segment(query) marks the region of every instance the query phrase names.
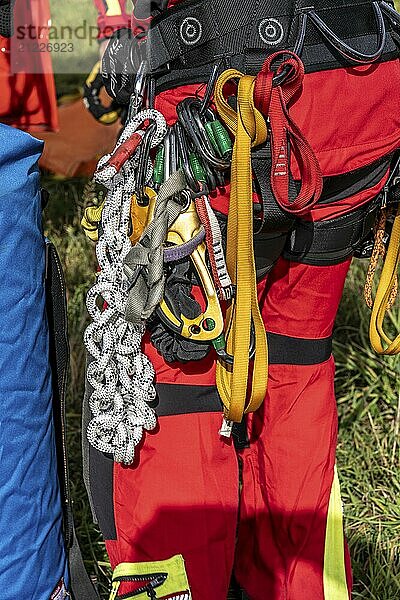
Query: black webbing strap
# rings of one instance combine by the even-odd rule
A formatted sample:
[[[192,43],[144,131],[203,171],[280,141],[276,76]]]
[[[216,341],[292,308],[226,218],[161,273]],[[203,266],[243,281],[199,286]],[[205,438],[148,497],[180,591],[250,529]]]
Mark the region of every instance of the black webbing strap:
[[[49,327],[50,351],[50,361],[52,372],[53,410],[57,451],[58,470],[64,514],[64,537],[68,558],[70,578],[70,591],[74,600],[99,600],[99,597],[86,571],[76,535],[73,518],[69,479],[66,433],[66,415],[65,406],[66,386],[69,363],[69,352],[66,289],[64,276],[60,260],[53,244],[46,239],[46,308]]]
[[[294,2],[267,0],[263,2],[248,1],[244,10],[243,0],[185,0],[162,15],[154,19],[148,34],[149,64],[153,72],[180,58],[182,64],[189,63],[189,57],[197,52],[197,48],[203,48],[201,64],[212,62],[209,57],[238,55],[246,49],[267,49],[274,45],[277,49],[284,47],[287,41],[294,10]],[[275,19],[279,24],[276,39],[269,41],[266,33],[261,36],[259,29],[260,23],[264,18]]]
[[[294,217],[282,209],[277,202],[273,194],[271,186],[271,171],[272,163],[270,141],[269,139],[265,144],[253,150],[251,154],[252,168],[255,180],[254,184],[255,190],[261,197],[262,202],[261,211],[262,216],[254,218],[254,232],[257,237],[257,233],[277,232],[284,233],[290,230],[293,226],[295,221]],[[289,186],[289,196],[296,197],[297,191],[293,180],[291,180]]]
[[[305,264],[320,266],[336,265],[351,256],[359,245],[367,236],[373,227],[380,204],[379,198],[370,203],[368,207],[363,207],[339,217],[323,221],[313,222],[298,219],[294,228],[289,237],[283,255],[286,259]]]
[[[73,538],[72,505],[70,494],[68,463],[66,444],[66,413],[65,408],[66,386],[69,363],[69,347],[67,327],[67,311],[65,297],[65,282],[61,265],[55,246],[46,239],[46,307],[49,330],[49,359],[52,372],[53,414],[57,451],[58,473],[63,503],[64,518],[63,522],[65,543],[68,548],[72,545]]]
[[[280,335],[275,333],[267,332],[268,345],[269,349],[269,364],[296,365],[309,366],[323,363],[328,360],[332,352],[332,338],[310,339],[298,338]]]
[[[148,34],[147,57],[151,72],[157,76],[157,87],[161,90],[193,82],[206,81],[214,65],[222,61],[221,69],[235,68],[250,74],[256,74],[260,69],[267,55],[282,49],[295,49],[300,53],[307,73],[315,71],[390,59],[398,56],[398,49],[388,32],[399,25],[387,8],[387,3],[370,0],[333,0],[328,3],[323,0],[313,2],[285,0],[248,1],[244,11],[243,0],[186,0],[154,19]]]
[[[222,406],[216,386],[212,385],[207,386],[175,384],[171,383],[156,383],[157,398],[153,405],[158,417],[187,414],[222,412]],[[332,351],[332,341],[331,337],[320,339],[312,339],[296,338],[267,332],[269,351],[269,365],[288,365],[307,366],[320,364],[329,359]]]

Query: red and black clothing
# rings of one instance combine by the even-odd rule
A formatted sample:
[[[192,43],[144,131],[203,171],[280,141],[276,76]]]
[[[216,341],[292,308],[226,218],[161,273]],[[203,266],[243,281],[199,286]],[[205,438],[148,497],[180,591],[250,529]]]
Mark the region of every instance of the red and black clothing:
[[[212,354],[201,362],[167,364],[147,339],[145,350],[155,367],[158,393],[158,428],[145,436],[133,467],[121,466],[91,448],[89,482],[94,510],[104,535],[112,566],[125,562],[161,561],[180,553],[184,557],[193,600],[226,600],[232,571],[251,600],[343,600],[351,595],[351,568],[346,546],[327,548],[332,543],[328,522],[335,479],[335,459],[337,436],[337,412],[334,391],[334,360],[331,354],[332,330],[351,258],[330,266],[314,266],[281,257],[271,272],[258,285],[260,305],[270,347],[268,392],[262,407],[247,419],[247,443],[239,450],[218,435],[222,414],[215,383],[215,358]],[[341,216],[366,205],[377,196],[386,181],[392,153],[400,146],[399,84],[400,66],[398,58],[377,64],[306,73],[301,91],[290,105],[290,113],[317,156],[325,181],[380,162],[381,174],[357,190],[350,188],[333,202],[318,204],[302,219],[315,223]],[[156,99],[156,106],[171,124],[176,119],[175,106],[185,96],[195,94],[200,85],[192,84],[161,92]],[[215,210],[226,213],[229,209],[229,188],[211,197]],[[343,563],[342,582],[331,582],[328,563],[334,558]],[[295,179],[299,175],[294,157],[291,169]],[[242,484],[239,490],[238,457],[241,464]],[[342,529],[341,516],[333,526]]]

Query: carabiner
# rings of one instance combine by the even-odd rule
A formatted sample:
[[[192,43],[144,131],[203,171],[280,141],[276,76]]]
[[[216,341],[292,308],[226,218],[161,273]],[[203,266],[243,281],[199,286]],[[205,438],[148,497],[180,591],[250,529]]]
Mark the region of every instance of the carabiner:
[[[194,191],[199,191],[200,187],[198,182],[193,174],[192,169],[190,163],[189,151],[186,136],[181,124],[177,122],[174,127],[175,127],[176,137],[177,138],[179,155],[181,162],[181,166],[183,170],[185,177],[189,187]]]
[[[200,114],[202,117],[208,108],[209,108],[217,79],[219,75],[221,66],[224,60],[222,57],[221,60],[217,63],[214,66],[207,85],[205,93],[201,101]]]
[[[200,115],[201,104],[200,100],[192,97],[188,97],[181,101],[177,107],[178,118],[195,148],[197,153],[202,157],[203,161],[208,163],[217,170],[224,171],[230,167],[230,161],[220,158],[216,155],[213,147],[210,141]],[[211,117],[214,121],[214,115],[209,107],[205,112],[205,116]]]
[[[216,353],[219,358],[224,362],[230,365],[234,365],[234,357],[226,352],[225,338],[223,334],[220,337],[212,342]],[[254,359],[256,348],[255,333],[254,326],[252,322],[250,336],[250,342],[249,353],[250,361]]]
[[[139,112],[143,105],[144,93],[146,86],[146,81],[148,74],[148,64],[146,60],[143,60],[140,65],[137,73],[135,78],[132,95],[131,95],[128,113],[128,121],[135,117]]]
[[[170,154],[170,174],[176,172],[179,168],[179,163],[178,148],[176,132],[173,126],[169,131]]]
[[[155,123],[150,123],[143,136],[142,141],[142,145],[140,151],[136,182],[137,192],[137,204],[140,206],[148,206],[149,202],[149,198],[145,193],[145,187],[147,183],[146,177],[151,147],[152,138],[157,126]]]
[[[164,182],[168,180],[171,174],[171,150],[170,135],[170,131],[169,129],[164,139]]]

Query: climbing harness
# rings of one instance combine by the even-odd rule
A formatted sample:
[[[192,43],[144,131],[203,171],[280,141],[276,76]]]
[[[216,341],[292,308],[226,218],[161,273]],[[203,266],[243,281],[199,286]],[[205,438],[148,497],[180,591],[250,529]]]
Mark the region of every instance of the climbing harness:
[[[135,38],[127,29],[110,41],[102,66],[108,91],[127,105],[127,123],[115,150],[99,163],[95,178],[109,189],[106,200],[86,209],[84,226],[93,239],[98,234],[99,271],[87,301],[92,321],[85,338],[88,350],[86,479],[92,510],[104,536],[114,572],[111,598],[188,600],[191,596],[182,557],[148,563],[148,558],[172,556],[178,549],[186,557],[193,593],[205,598],[226,596],[235,539],[239,545],[237,579],[251,597],[257,597],[258,578],[269,587],[260,563],[277,576],[267,592],[278,597],[287,589],[300,596],[308,561],[291,578],[274,559],[286,547],[291,526],[302,529],[321,565],[312,574],[323,596],[349,597],[339,484],[334,468],[336,410],[333,392],[332,327],[351,255],[368,255],[374,247],[371,231],[384,203],[380,192],[386,181],[394,199],[393,159],[398,145],[396,96],[389,98],[384,84],[398,71],[397,17],[386,2],[369,0],[280,3],[236,0],[187,0],[152,4],[149,34]],[[389,211],[386,226],[381,219],[375,253],[382,252],[392,217],[394,226],[383,291],[378,287],[374,320],[383,352],[398,349],[383,325],[384,310],[395,296],[393,270],[398,261],[396,228],[400,221]],[[267,496],[272,508],[285,505],[278,513],[288,523],[274,535],[264,518]],[[237,464],[233,445],[243,458],[243,498],[237,537]],[[317,529],[309,518],[309,506],[319,507]],[[217,466],[221,473],[210,487],[208,476]],[[270,401],[249,420],[243,416],[258,409],[267,396]],[[366,103],[356,99],[367,80]],[[258,521],[257,534],[247,518],[250,513]],[[379,119],[367,117],[379,105]],[[296,434],[305,422],[298,448]],[[344,102],[335,102],[342,89]],[[293,504],[300,503],[293,519]]]
[[[289,33],[272,5],[269,26],[260,16],[239,11],[236,26],[251,33],[246,39],[255,52],[247,54],[240,35],[233,51],[221,59],[220,46],[232,47],[231,22],[225,17],[228,5],[220,0],[181,3],[176,9],[154,19],[146,40],[133,37],[127,30],[111,41],[103,63],[106,88],[120,101],[130,97],[127,123],[113,153],[101,159],[94,179],[109,188],[105,204],[85,211],[85,229],[94,240],[101,212],[101,233],[97,247],[100,270],[95,287],[88,293],[88,308],[93,320],[84,338],[93,360],[88,367],[88,382],[93,388],[90,404],[93,415],[87,434],[94,447],[113,454],[117,462],[131,463],[143,430],[155,427],[155,416],[148,403],[155,397],[152,366],[139,349],[147,320],[154,345],[169,362],[203,358],[212,346],[217,354],[217,387],[226,411],[222,434],[230,435],[232,422],[241,422],[243,414],[257,409],[266,396],[269,351],[257,297],[257,277],[264,277],[280,255],[312,264],[333,264],[350,256],[369,233],[378,209],[376,201],[368,209],[310,225],[302,218],[318,203],[334,202],[341,192],[334,176],[324,183],[316,154],[291,115],[290,106],[301,88],[305,71],[312,66],[311,56],[317,56],[320,69],[336,68],[342,64],[369,64],[381,59],[390,60],[396,52],[389,32],[399,25],[397,15],[385,1],[358,7],[362,14],[371,10],[377,35],[368,30],[367,52],[360,52],[342,32],[342,21],[315,8],[299,6],[296,27]],[[176,122],[168,126],[154,107],[154,91],[186,83],[191,81],[207,82],[204,95],[193,94],[178,102]],[[224,216],[216,214],[210,203],[210,193],[225,184],[227,171],[231,170],[230,206],[224,239]],[[395,253],[397,222],[396,218],[384,277],[393,289],[392,273],[399,260]],[[190,44],[181,25],[188,16],[201,24]],[[387,161],[368,166],[368,177],[382,178]],[[345,189],[365,180],[365,172],[348,174]],[[373,310],[379,334],[388,342],[381,330],[382,307]],[[295,155],[299,176],[296,181],[291,172],[291,157]],[[375,304],[387,304],[386,292],[379,289]],[[117,75],[110,64],[116,59],[122,67]],[[224,322],[220,302],[228,303]],[[270,40],[272,21],[278,37]],[[207,23],[211,14],[220,25]],[[316,42],[311,30],[325,40]],[[253,191],[258,193],[259,203],[253,201]],[[103,310],[98,309],[100,300],[106,302]],[[203,299],[193,294],[197,286]],[[148,109],[142,110],[146,97]]]

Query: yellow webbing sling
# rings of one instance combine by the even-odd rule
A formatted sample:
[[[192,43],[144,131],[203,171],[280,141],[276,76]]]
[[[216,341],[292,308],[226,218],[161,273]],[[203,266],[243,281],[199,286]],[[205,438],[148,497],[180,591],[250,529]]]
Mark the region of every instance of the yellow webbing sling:
[[[255,81],[255,77],[245,75],[233,69],[224,72],[217,81],[215,92],[215,102],[219,113],[229,129],[235,136],[231,174],[231,189],[227,236],[227,267],[233,283],[236,287],[236,297],[227,311],[226,322],[227,352],[234,357],[233,367],[219,361],[216,374],[218,390],[225,407],[225,416],[228,421],[241,422],[244,413],[255,411],[262,403],[266,394],[268,374],[268,353],[265,329],[258,304],[256,275],[253,242],[253,215],[251,149],[265,142],[267,138],[267,126],[263,115],[255,108],[253,96]],[[237,111],[231,108],[223,96],[223,87],[231,79],[238,80]],[[254,329],[255,341],[255,353],[251,387],[248,391],[249,369],[250,365],[249,352],[252,325]]]
[[[395,281],[398,268],[400,261],[400,208],[399,206],[394,222],[389,245],[384,263],[373,306],[370,327],[370,338],[373,349],[379,354],[384,355],[394,355],[400,353],[400,332],[393,340],[384,332],[384,321],[388,306],[389,301]]]

